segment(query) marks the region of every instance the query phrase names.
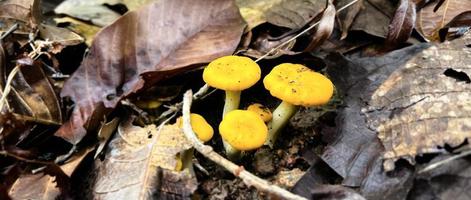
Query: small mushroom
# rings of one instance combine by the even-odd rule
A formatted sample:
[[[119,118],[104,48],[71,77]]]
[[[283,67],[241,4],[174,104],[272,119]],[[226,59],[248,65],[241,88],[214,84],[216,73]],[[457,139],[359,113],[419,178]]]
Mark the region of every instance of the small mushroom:
[[[268,138],[266,144],[273,147],[279,133],[280,129],[286,125],[291,117],[295,114],[300,106],[310,107],[311,106],[317,106],[325,104],[329,101],[333,94],[334,87],[331,81],[322,74],[315,72],[304,66],[299,64],[283,63],[273,68],[271,72],[264,78],[263,82],[266,89],[270,91],[271,95],[282,100],[282,103],[277,107],[273,113],[273,119],[268,125],[269,129]]]
[[[247,110],[250,111],[257,113],[265,123],[270,121],[272,119],[272,115],[271,110],[261,104],[257,103],[253,103],[247,107]]]
[[[210,140],[213,136],[214,131],[210,124],[200,115],[199,114],[191,113],[190,116],[190,120],[191,126],[196,135],[201,142],[206,142]],[[181,171],[184,169],[189,169],[191,165],[194,152],[194,148],[192,148],[180,153],[176,156],[177,161],[177,165],[175,169],[177,171]],[[179,117],[176,121],[176,123],[180,128],[183,127],[183,121],[181,117]]]
[[[190,116],[190,121],[192,128],[199,140],[206,142],[210,140],[213,136],[214,131],[210,124],[200,115],[199,114],[191,113]],[[180,127],[182,127],[182,117],[178,118],[176,124]]]
[[[267,127],[261,118],[255,113],[251,111],[243,110],[234,110],[226,114],[219,126],[219,131],[224,141],[225,141],[231,146],[230,151],[226,151],[228,158],[232,160],[237,160],[240,155],[240,151],[247,151],[256,149],[262,146],[265,142],[267,138],[268,131]]]
[[[240,100],[241,91],[253,86],[261,77],[261,70],[257,63],[249,58],[240,56],[224,56],[213,61],[204,69],[203,76],[203,80],[210,86],[218,89],[225,90],[226,96],[224,108],[223,112],[223,116],[227,113],[233,110],[238,109]]]

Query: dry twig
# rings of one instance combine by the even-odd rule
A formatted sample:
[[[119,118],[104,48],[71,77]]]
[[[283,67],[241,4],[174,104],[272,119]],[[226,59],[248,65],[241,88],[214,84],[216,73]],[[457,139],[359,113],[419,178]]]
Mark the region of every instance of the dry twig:
[[[259,190],[267,193],[271,195],[275,195],[283,199],[298,200],[305,200],[306,198],[300,196],[292,193],[284,189],[272,184],[267,181],[260,178],[247,171],[241,166],[239,166],[226,159],[214,151],[213,151],[212,147],[202,144],[196,136],[191,127],[190,118],[190,109],[193,98],[192,97],[192,91],[188,90],[184,95],[182,112],[183,114],[183,131],[187,139],[189,140],[193,147],[203,155],[214,162],[223,167],[232,173],[237,177],[241,178],[246,185],[255,187]]]

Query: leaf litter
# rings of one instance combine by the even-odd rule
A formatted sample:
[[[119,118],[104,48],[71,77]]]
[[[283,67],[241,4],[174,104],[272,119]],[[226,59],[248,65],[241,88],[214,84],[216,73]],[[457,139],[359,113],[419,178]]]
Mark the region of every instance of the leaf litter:
[[[382,0],[298,1],[165,1],[65,1],[52,12],[55,2],[40,3],[33,0],[11,0],[0,3],[0,19],[2,35],[2,92],[9,87],[8,107],[2,109],[0,132],[0,181],[0,198],[40,198],[47,199],[76,197],[95,198],[113,198],[124,195],[147,199],[162,198],[254,199],[269,198],[280,190],[263,190],[264,194],[235,176],[251,172],[308,199],[382,199],[467,198],[467,147],[466,122],[452,115],[466,112],[465,90],[470,79],[467,70],[469,50],[469,9],[460,1],[386,1]],[[215,58],[235,53],[256,57],[265,75],[275,65],[286,62],[303,63],[312,69],[326,73],[334,81],[337,91],[333,101],[322,107],[303,109],[292,119],[275,149],[262,148],[254,152],[246,152],[244,158],[237,163],[240,167],[228,173],[204,157],[205,151],[193,154],[180,128],[173,125],[156,126],[181,109],[181,91],[202,87],[200,68]],[[198,93],[193,108],[205,116],[213,127],[217,127],[220,117],[222,92],[217,91],[202,99]],[[257,102],[272,108],[279,102],[267,94],[260,83],[243,93],[241,107]],[[425,122],[439,107],[448,111],[431,119],[441,132],[429,129],[427,124],[414,126],[415,121]],[[21,68],[10,85],[5,82],[17,62],[30,63]],[[419,87],[421,91],[429,89],[444,94],[418,98]],[[209,144],[218,153],[223,154],[218,134]],[[430,46],[422,41],[455,40]],[[182,168],[181,159],[189,159],[193,165]],[[394,96],[402,98],[401,102],[387,103]],[[83,62],[77,70],[71,59]],[[85,42],[90,46],[85,56]],[[115,119],[105,124],[104,119]],[[30,61],[24,62],[28,53]]]

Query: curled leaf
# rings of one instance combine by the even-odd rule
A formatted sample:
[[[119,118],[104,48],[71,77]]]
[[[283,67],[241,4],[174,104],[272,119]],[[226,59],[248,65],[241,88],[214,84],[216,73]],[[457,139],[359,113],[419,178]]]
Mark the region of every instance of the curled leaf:
[[[326,40],[329,38],[333,31],[335,23],[336,9],[332,1],[333,0],[328,0],[327,2],[327,6],[323,12],[315,33],[312,40],[308,46],[304,51],[312,51],[319,46]]]
[[[416,19],[416,4],[409,0],[400,0],[399,5],[390,24],[389,25],[389,29],[388,34],[386,39],[386,43],[387,49],[391,49],[399,44],[406,42],[410,36],[414,27]]]

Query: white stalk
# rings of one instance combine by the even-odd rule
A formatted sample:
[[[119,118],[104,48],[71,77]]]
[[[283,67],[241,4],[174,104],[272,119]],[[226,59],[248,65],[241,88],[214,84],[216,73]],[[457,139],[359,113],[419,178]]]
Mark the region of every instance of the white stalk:
[[[283,101],[274,111],[272,120],[268,125],[268,136],[267,140],[265,144],[270,146],[272,149],[274,145],[281,129],[286,126],[290,119],[297,111],[299,109],[298,106],[293,105],[287,102]]]

